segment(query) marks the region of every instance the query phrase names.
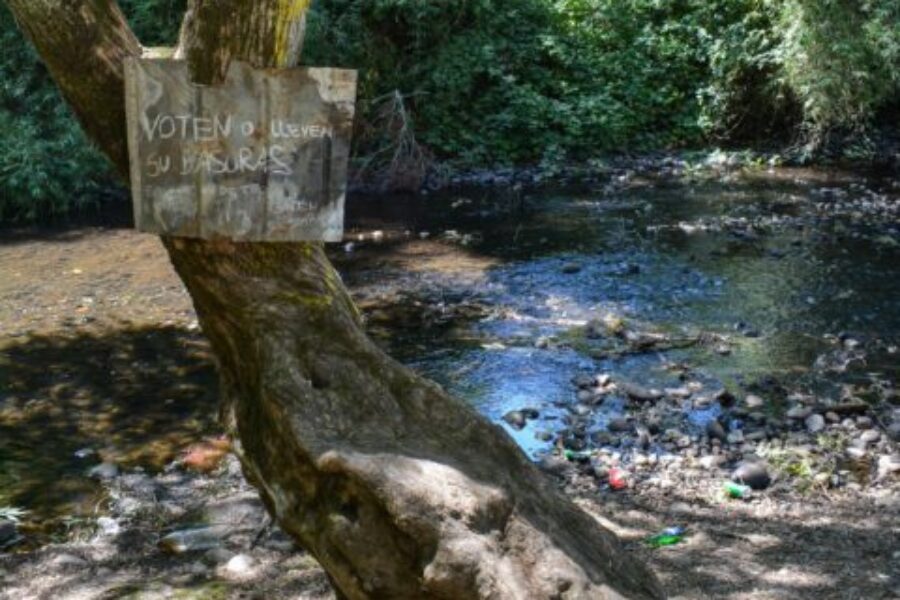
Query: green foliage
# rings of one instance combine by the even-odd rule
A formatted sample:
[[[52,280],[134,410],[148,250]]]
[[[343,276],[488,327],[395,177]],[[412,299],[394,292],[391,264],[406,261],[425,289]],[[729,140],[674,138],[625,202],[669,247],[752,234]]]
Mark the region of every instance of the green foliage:
[[[93,203],[106,191],[118,185],[107,162],[86,138],[30,44],[16,28],[12,16],[4,5],[0,4],[0,45],[4,50],[0,58],[0,220],[23,220],[44,219],[76,210]],[[184,8],[184,0],[130,0],[120,2],[145,44],[158,44],[173,40]]]
[[[323,0],[315,3],[309,16],[305,63],[359,68],[361,74],[356,152],[363,156],[397,157],[390,149],[400,139],[387,123],[391,99],[402,98],[404,142],[418,166],[428,155],[460,167],[539,163],[551,172],[568,161],[593,160],[607,153],[720,144],[783,142],[803,131],[814,148],[833,131],[844,132],[844,155],[865,158],[875,151],[865,134],[878,114],[898,105],[900,85],[900,3],[895,0]],[[90,147],[28,44],[16,30],[8,11],[0,6],[0,37],[5,52],[0,57],[0,218],[34,218],[67,211],[116,184],[103,159]],[[119,2],[145,46],[171,44],[175,39],[185,0],[123,0]]]
[[[783,3],[779,26],[783,32],[780,56],[786,81],[802,103],[804,120],[815,141],[824,133],[833,129],[864,130],[880,107],[900,96],[900,3],[894,0],[788,0]]]
[[[5,7],[0,7],[0,44],[4,49],[0,62],[0,217],[29,219],[65,212],[92,195],[107,178],[105,166],[97,153],[90,148],[33,51],[14,27],[12,17]]]

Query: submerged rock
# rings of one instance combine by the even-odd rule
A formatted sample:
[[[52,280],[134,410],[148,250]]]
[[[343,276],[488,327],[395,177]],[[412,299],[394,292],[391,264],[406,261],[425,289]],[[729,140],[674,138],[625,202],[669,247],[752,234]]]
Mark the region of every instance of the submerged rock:
[[[519,430],[525,427],[528,420],[537,419],[540,414],[538,410],[533,408],[521,408],[523,409],[513,410],[508,412],[501,418],[506,422],[514,429]]]
[[[607,425],[609,431],[614,432],[627,432],[632,430],[632,425],[626,418],[618,417],[610,420]]]
[[[209,527],[175,531],[161,538],[158,543],[158,547],[163,551],[172,554],[181,554],[187,552],[201,550],[207,550],[219,547],[222,543],[221,532]]]
[[[527,423],[527,420],[523,412],[518,410],[514,410],[507,413],[501,418],[514,429],[519,430],[523,429]]]
[[[89,469],[87,475],[92,478],[102,480],[112,479],[118,476],[119,472],[118,466],[112,463],[104,462]]]
[[[645,387],[640,385],[624,381],[620,381],[616,383],[617,389],[632,399],[642,401],[653,401],[658,400],[663,397],[663,393],[659,390]]]

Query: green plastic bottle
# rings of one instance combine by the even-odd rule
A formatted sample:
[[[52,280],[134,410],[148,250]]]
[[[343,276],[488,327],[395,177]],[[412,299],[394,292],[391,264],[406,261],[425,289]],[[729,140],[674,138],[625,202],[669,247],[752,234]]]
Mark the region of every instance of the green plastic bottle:
[[[739,499],[745,498],[749,496],[751,492],[751,488],[748,486],[739,484],[732,482],[726,482],[724,486],[725,491],[729,497]]]
[[[570,461],[581,461],[588,460],[592,454],[587,451],[575,451],[567,449],[562,453],[566,459]]]
[[[646,539],[645,543],[650,546],[655,548],[677,544],[683,540],[685,530],[681,527],[671,527],[664,530],[660,533]]]

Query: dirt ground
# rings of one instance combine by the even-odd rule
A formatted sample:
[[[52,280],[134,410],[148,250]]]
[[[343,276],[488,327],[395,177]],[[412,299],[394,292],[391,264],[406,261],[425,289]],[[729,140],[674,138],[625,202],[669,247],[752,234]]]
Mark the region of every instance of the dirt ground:
[[[677,486],[699,473],[670,473],[674,485],[606,493],[572,470],[560,480],[582,506],[619,534],[630,548],[651,564],[674,599],[861,599],[900,598],[900,506],[896,486],[875,489],[820,491],[801,496],[774,488],[747,502],[724,499],[717,484]],[[39,384],[52,401],[54,365],[42,363],[56,355],[47,348],[67,346],[70,359],[65,372],[76,381],[86,380],[101,365],[116,358],[109,341],[158,339],[140,358],[124,357],[119,370],[163,370],[164,378],[151,373],[121,388],[110,385],[104,402],[116,404],[117,391],[155,393],[164,398],[182,392],[204,406],[208,418],[213,412],[214,389],[196,389],[211,381],[211,359],[199,332],[187,293],[173,271],[157,238],[122,229],[87,228],[53,235],[6,234],[0,244],[0,362],[13,381],[0,382],[8,388],[0,422],[14,418]],[[196,555],[162,556],[155,543],[154,519],[133,519],[142,534],[130,542],[89,538],[60,543],[24,553],[0,555],[0,598],[273,598],[329,598],[326,577],[309,557],[271,534],[255,553],[256,569],[237,576],[220,566],[203,566]],[[73,403],[66,408],[83,416],[66,435],[100,436],[128,417],[120,414],[103,423],[90,417],[97,407]],[[195,491],[205,504],[252,495],[234,472],[218,489],[209,477]],[[658,549],[647,548],[640,540],[672,524],[688,528],[682,544]],[[233,552],[251,544],[254,521],[229,540]],[[182,432],[185,438],[198,438],[209,426],[203,422]],[[189,485],[160,478],[155,483],[164,495],[166,486]],[[173,363],[184,357],[192,362],[187,371]],[[149,390],[156,385],[172,385],[171,393]],[[168,353],[164,343],[178,344],[180,348]],[[42,380],[37,373],[16,378],[16,373],[45,372]],[[43,417],[61,416],[48,407]],[[200,371],[205,378],[190,381]]]

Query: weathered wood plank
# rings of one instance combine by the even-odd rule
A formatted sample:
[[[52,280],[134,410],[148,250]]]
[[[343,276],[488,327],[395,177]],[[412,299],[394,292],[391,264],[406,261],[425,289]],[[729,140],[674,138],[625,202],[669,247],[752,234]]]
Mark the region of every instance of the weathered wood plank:
[[[125,64],[128,133],[135,220],[138,230],[165,235],[250,241],[340,241],[343,231],[344,202],[356,89],[356,71],[327,68],[305,68],[278,70],[255,69],[241,62],[233,62],[222,85],[202,86],[190,83],[187,63],[178,60],[128,59]]]

